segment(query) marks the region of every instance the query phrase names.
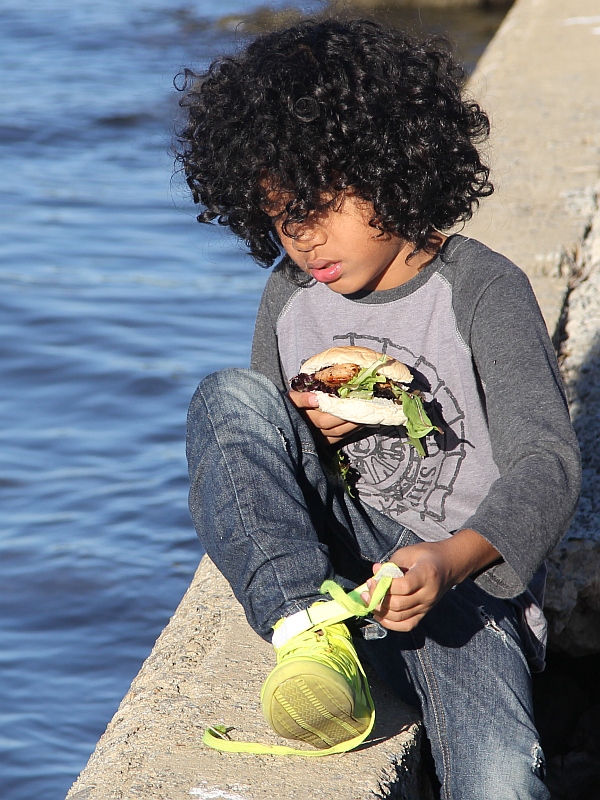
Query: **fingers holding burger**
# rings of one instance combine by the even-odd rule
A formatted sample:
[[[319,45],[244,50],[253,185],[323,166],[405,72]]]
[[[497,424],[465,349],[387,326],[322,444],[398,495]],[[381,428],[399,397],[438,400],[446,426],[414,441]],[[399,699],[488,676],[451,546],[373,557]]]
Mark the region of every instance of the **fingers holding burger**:
[[[291,380],[291,387],[294,391],[315,393],[319,410],[350,422],[371,426],[402,426],[406,428],[409,441],[423,457],[424,451],[421,439],[429,433],[436,429],[425,412],[419,392],[409,390],[414,378],[410,370],[405,364],[391,357],[365,347],[352,346],[333,347],[309,358],[302,366],[302,371]]]

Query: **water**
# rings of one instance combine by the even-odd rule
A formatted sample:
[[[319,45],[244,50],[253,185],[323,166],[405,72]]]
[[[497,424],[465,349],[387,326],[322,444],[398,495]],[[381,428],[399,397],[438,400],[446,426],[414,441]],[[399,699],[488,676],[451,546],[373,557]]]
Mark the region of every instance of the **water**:
[[[235,24],[216,26],[210,0],[179,8],[165,0],[0,0],[0,67],[2,74],[0,136],[0,309],[1,506],[0,535],[0,796],[5,800],[64,797],[188,584],[202,553],[187,513],[184,432],[186,407],[199,379],[217,367],[247,364],[254,316],[266,276],[223,231],[195,225],[193,211],[179,184],[171,182],[170,130],[177,103],[171,80],[182,64],[204,64],[213,54],[236,46]],[[471,15],[466,36],[459,17],[441,18],[439,13],[427,23],[439,29],[451,20],[472,65],[498,19]],[[220,0],[219,13],[235,16],[248,11],[248,2]]]

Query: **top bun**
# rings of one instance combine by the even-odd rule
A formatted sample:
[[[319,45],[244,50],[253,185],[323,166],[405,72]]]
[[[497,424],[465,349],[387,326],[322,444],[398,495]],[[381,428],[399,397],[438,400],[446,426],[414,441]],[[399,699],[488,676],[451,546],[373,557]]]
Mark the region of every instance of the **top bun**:
[[[306,360],[300,369],[303,374],[312,374],[323,368],[337,364],[355,364],[362,369],[371,366],[373,362],[381,358],[382,354],[369,348],[357,346],[342,346],[330,348]],[[413,376],[408,367],[390,356],[388,356],[388,361],[378,369],[377,373],[393,380],[407,385],[412,382]]]

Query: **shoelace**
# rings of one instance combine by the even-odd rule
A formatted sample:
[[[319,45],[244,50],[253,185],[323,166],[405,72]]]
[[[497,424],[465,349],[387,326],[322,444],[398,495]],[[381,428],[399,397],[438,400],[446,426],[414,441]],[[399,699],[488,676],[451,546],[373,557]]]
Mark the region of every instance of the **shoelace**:
[[[207,728],[202,739],[203,743],[212,748],[220,751],[264,755],[297,755],[305,757],[319,757],[347,752],[361,745],[370,734],[375,722],[375,710],[365,673],[360,660],[356,657],[356,663],[360,673],[364,690],[371,712],[370,722],[365,731],[357,736],[328,748],[311,751],[283,745],[268,745],[260,743],[235,741],[229,738],[229,733],[233,728],[218,724]],[[322,594],[327,593],[348,611],[344,619],[352,617],[364,617],[370,613],[380,604],[390,587],[392,580],[398,576],[399,570],[395,564],[389,562],[384,564],[376,576],[377,584],[368,605],[363,602],[359,594],[367,588],[363,586],[348,593],[334,581],[326,580],[319,589]],[[338,613],[335,619],[335,623],[343,621]],[[325,620],[317,628],[327,624]]]
[[[307,631],[287,643],[277,653],[278,664],[289,656],[293,659],[294,654],[297,650],[301,651],[316,638],[318,643],[318,650],[311,655],[312,658],[326,666],[332,667],[350,681],[356,659],[351,654],[347,652],[344,646],[347,640],[328,624],[320,629]],[[336,640],[343,640],[344,644],[340,647]]]

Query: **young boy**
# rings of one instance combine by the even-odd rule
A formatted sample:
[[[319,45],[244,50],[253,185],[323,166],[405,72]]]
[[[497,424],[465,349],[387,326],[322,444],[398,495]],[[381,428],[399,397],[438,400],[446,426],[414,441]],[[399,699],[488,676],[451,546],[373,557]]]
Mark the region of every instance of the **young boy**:
[[[245,241],[257,262],[269,266],[285,252],[268,281],[257,318],[251,370],[228,370],[207,376],[192,401],[189,419],[190,508],[200,539],[244,607],[250,625],[265,639],[275,635],[278,664],[263,686],[262,701],[267,720],[279,734],[327,749],[362,740],[373,718],[356,649],[405,700],[421,709],[442,799],[497,800],[549,797],[543,783],[543,756],[533,721],[528,656],[537,667],[543,659],[543,561],[570,523],[578,495],[579,459],[554,354],[528,281],[516,266],[476,241],[443,232],[466,220],[492,187],[475,145],[488,135],[488,119],[478,105],[461,97],[462,75],[443,40],[416,41],[368,21],[308,22],[258,38],[237,56],[218,59],[203,76],[187,72],[179,158],[204,222],[217,219]],[[427,437],[423,456],[408,441],[405,427],[362,427],[320,411],[315,393],[290,391],[290,380],[308,357],[337,345],[366,346],[409,365],[436,429]],[[372,602],[381,563],[390,560],[402,569],[366,625],[343,621],[344,596],[325,604],[319,588],[331,579],[348,591],[361,584],[362,606]],[[350,494],[332,467],[340,450],[356,479]]]

